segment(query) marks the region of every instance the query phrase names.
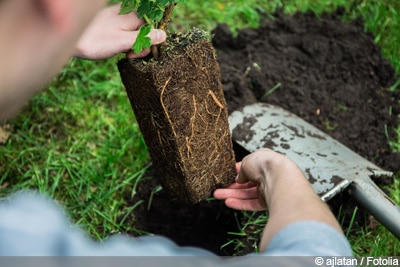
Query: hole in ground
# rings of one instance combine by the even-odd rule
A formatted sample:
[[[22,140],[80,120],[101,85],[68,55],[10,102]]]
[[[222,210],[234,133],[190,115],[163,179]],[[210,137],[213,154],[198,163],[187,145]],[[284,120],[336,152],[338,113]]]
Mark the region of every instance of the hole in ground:
[[[221,256],[231,256],[234,252],[234,245],[226,245],[232,237],[228,232],[239,232],[242,216],[242,212],[233,210],[226,207],[222,201],[212,200],[193,205],[184,203],[173,197],[163,190],[155,194],[152,199],[150,208],[148,211],[148,204],[152,190],[159,185],[151,168],[146,175],[146,181],[141,182],[138,187],[136,195],[133,200],[127,200],[129,205],[133,205],[139,201],[144,199],[144,202],[136,208],[132,217],[131,222],[136,228],[153,234],[167,237],[176,243],[181,246],[193,246],[202,248]],[[234,142],[234,149],[237,160],[240,160],[249,153]]]

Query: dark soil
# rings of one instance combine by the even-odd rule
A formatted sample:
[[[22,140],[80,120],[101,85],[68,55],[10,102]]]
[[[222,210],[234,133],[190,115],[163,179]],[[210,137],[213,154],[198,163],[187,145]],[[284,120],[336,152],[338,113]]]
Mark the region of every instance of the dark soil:
[[[277,13],[274,21],[266,21],[260,28],[241,30],[236,39],[225,25],[219,25],[214,31],[213,43],[216,48],[221,69],[224,91],[230,112],[241,107],[261,100],[278,105],[298,115],[384,169],[396,172],[400,170],[400,154],[391,152],[385,132],[386,128],[390,138],[397,138],[392,130],[398,126],[399,105],[399,94],[390,92],[388,88],[396,81],[394,71],[390,63],[382,57],[372,35],[364,32],[362,22],[342,23],[339,12],[332,15],[326,15],[319,19],[311,13],[288,16]],[[162,191],[154,196],[150,211],[146,210],[146,205],[141,205],[134,214],[136,224],[139,228],[153,233],[167,236],[179,244],[203,247],[221,255],[231,255],[234,247],[228,246],[223,250],[218,249],[231,237],[226,232],[237,232],[241,221],[241,213],[227,209],[217,201],[204,202],[193,206],[183,205]],[[153,179],[141,184],[138,198],[148,201],[151,191],[156,185]],[[330,202],[332,208],[335,212],[344,202],[351,213],[354,206],[344,193]],[[277,84],[281,84],[279,88],[266,98],[262,96]],[[392,180],[379,180],[378,184],[391,184]],[[253,251],[249,243],[242,252]],[[360,213],[362,221],[365,214]]]

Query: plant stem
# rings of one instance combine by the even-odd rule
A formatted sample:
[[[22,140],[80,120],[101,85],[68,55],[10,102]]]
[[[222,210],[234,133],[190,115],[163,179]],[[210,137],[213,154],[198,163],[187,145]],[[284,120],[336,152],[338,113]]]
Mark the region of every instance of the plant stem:
[[[174,9],[177,4],[178,3],[172,3],[168,5],[165,8],[163,17],[159,23],[158,28],[162,30],[166,30],[168,27],[171,21],[171,19],[172,13]]]
[[[171,19],[172,13],[177,3],[172,3],[168,5],[165,8],[163,16],[158,25],[158,29],[160,29],[166,31],[171,21]],[[157,59],[159,58],[159,50],[157,45],[151,47],[151,51],[153,55],[154,58]]]
[[[152,46],[151,47],[151,52],[153,56],[153,58],[157,60],[159,57],[159,52],[158,45],[154,45]]]

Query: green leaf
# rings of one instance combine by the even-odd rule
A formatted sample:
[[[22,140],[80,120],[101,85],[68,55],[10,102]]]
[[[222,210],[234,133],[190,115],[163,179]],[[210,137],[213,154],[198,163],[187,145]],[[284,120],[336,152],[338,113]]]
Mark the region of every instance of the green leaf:
[[[127,14],[135,10],[136,10],[137,6],[137,0],[122,0],[121,6],[119,14],[122,15]]]
[[[137,11],[138,13],[138,17],[141,18],[148,14],[151,10],[152,8],[152,4],[151,0],[141,0]]]
[[[171,3],[176,2],[173,0],[160,0],[159,3],[161,5],[165,7],[166,6]]]
[[[158,0],[157,2],[150,0],[141,0],[137,11],[138,13],[138,17],[141,18],[146,16],[146,17],[154,22],[158,21],[162,18],[163,14],[164,8],[159,5],[158,4]]]
[[[186,0],[159,0],[159,4],[165,6],[169,5],[167,4],[176,3],[183,2]]]
[[[149,14],[149,18],[155,21],[160,21],[162,19],[163,15],[163,10],[159,9],[155,9]]]
[[[142,26],[139,31],[139,33],[134,44],[133,44],[132,48],[136,54],[140,53],[141,51],[145,49],[150,48],[151,44],[151,40],[147,35],[149,34],[151,30],[151,26],[147,25],[148,26]]]

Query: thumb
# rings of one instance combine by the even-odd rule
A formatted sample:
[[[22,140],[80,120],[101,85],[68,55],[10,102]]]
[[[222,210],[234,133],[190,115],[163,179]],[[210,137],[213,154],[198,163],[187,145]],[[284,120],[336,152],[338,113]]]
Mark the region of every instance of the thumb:
[[[148,35],[148,36],[151,40],[152,45],[157,45],[162,43],[165,42],[167,36],[165,31],[158,29],[152,29]]]
[[[257,151],[245,157],[242,162],[236,180],[237,183],[245,183],[249,181],[256,182],[254,183],[259,183],[260,181],[263,177],[263,170],[265,167],[265,161],[266,155],[265,151],[261,152],[262,151]]]
[[[151,40],[151,44],[153,45],[157,45],[162,43],[165,42],[167,36],[165,31],[158,29],[154,29],[150,31],[151,32],[147,35]],[[133,50],[129,50],[127,53],[127,58],[132,58],[130,59],[138,58],[142,58],[146,56],[150,53],[150,49],[145,49],[138,54],[134,53],[134,51]]]

